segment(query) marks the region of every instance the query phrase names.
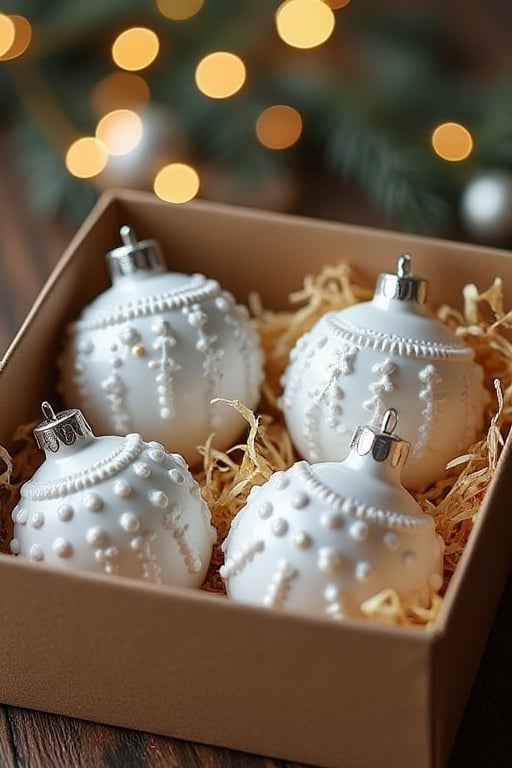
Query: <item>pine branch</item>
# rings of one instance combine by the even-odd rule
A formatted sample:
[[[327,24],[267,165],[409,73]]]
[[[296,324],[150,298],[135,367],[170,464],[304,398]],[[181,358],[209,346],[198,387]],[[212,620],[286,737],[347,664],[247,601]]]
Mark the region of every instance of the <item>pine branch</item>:
[[[324,151],[326,164],[329,170],[345,181],[355,182],[373,203],[389,220],[407,231],[420,232],[431,232],[441,227],[446,221],[450,212],[449,206],[442,192],[440,181],[436,176],[433,161],[417,150],[393,142],[390,136],[382,132],[350,108],[348,103],[328,110],[328,116],[321,130],[320,144]]]
[[[89,0],[85,3],[71,3],[67,0],[14,0],[3,11],[26,14],[34,23],[34,42],[22,59],[4,65],[0,72],[0,94],[20,143],[20,155],[28,161],[28,177],[53,177],[41,202],[59,209],[86,210],[95,194],[94,185],[71,179],[64,167],[63,153],[76,131],[93,132],[97,116],[92,113],[90,97],[94,85],[113,69],[108,46],[118,32],[133,23],[147,23],[159,33],[162,54],[145,73],[153,102],[167,109],[185,129],[191,148],[190,162],[218,167],[249,186],[272,174],[292,177],[304,157],[313,157],[320,168],[344,182],[354,182],[391,224],[409,231],[442,233],[467,179],[479,167],[512,168],[512,123],[508,107],[512,93],[511,72],[495,87],[454,76],[448,55],[446,31],[440,27],[438,11],[406,7],[390,15],[387,7],[382,13],[369,2],[353,3],[339,15],[335,35],[318,51],[297,52],[284,45],[275,34],[273,15],[277,1],[207,0],[199,13],[185,22],[172,22],[157,12],[155,3],[136,0]],[[196,64],[208,51],[224,48],[239,53],[246,63],[248,78],[243,90],[230,99],[215,101],[202,96],[193,82]],[[274,154],[257,143],[254,128],[255,120],[264,107],[277,103],[293,105],[303,117],[304,131],[297,147]],[[436,124],[448,119],[458,119],[470,127],[475,137],[475,154],[462,164],[440,162],[430,147],[429,133]],[[11,97],[17,91],[19,115]],[[12,83],[4,74],[13,70]]]

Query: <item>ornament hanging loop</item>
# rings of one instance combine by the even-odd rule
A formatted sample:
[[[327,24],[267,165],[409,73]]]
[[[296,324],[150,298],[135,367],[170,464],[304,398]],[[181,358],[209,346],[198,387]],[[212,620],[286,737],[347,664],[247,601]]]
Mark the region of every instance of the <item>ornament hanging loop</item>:
[[[123,225],[120,229],[120,234],[124,245],[129,246],[135,246],[137,242],[136,236],[133,228],[127,225]]]
[[[48,401],[43,401],[41,404],[41,410],[44,416],[47,421],[53,421],[56,419],[56,415],[54,409]]]
[[[42,401],[41,409],[44,419],[33,431],[34,436],[37,446],[46,453],[54,454],[78,443],[85,444],[94,436],[92,430],[81,411],[77,409],[70,409],[56,413],[48,401]]]
[[[382,419],[381,425],[381,429],[384,434],[391,435],[395,431],[398,421],[398,415],[397,410],[393,408],[388,408],[385,412]]]
[[[393,468],[401,468],[407,459],[410,448],[410,443],[394,434],[398,421],[398,411],[394,408],[388,408],[383,415],[380,427],[368,425],[358,427],[353,436],[351,443],[351,449],[356,452],[358,456],[369,456],[378,464],[386,463]]]
[[[410,254],[403,254],[398,258],[397,265],[397,273],[400,278],[406,277],[410,276],[411,272],[411,258]]]

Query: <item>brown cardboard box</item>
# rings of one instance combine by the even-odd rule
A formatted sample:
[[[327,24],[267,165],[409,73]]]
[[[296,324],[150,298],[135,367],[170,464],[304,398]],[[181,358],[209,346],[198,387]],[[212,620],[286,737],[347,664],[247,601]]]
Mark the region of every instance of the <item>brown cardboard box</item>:
[[[504,452],[477,525],[449,587],[440,619],[434,630],[384,627],[371,623],[322,621],[229,603],[223,596],[91,575],[71,574],[0,554],[0,699],[4,702],[323,766],[363,768],[442,768],[446,761],[512,559],[512,525],[509,508],[512,485],[510,443]],[[158,238],[171,268],[215,277],[244,303],[251,290],[259,290],[267,306],[285,308],[288,293],[301,285],[304,274],[344,258],[373,283],[377,271],[388,271],[404,250],[413,253],[415,271],[430,278],[430,303],[460,305],[461,288],[470,281],[485,289],[498,274],[512,287],[512,258],[506,252],[202,202],[172,207],[145,193],[105,194],[77,234],[46,285],[4,359],[0,376],[0,441],[7,446],[14,426],[37,418],[40,402],[55,393],[55,359],[64,324],[109,283],[103,254],[117,244],[121,224],[132,224],[139,238]]]

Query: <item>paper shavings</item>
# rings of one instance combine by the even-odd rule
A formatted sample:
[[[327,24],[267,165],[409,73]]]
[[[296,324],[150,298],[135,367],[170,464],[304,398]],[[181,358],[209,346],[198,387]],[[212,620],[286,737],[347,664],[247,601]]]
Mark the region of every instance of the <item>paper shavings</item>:
[[[464,549],[495,471],[506,435],[512,423],[512,313],[504,312],[502,280],[496,280],[491,287],[481,293],[473,286],[466,286],[463,293],[464,307],[462,313],[443,305],[437,316],[475,349],[475,357],[484,370],[484,380],[489,396],[485,421],[487,429],[465,455],[454,459],[444,477],[426,491],[414,495],[422,509],[434,517],[437,530],[445,542],[444,583],[440,595],[434,594],[428,607],[403,599],[391,589],[376,595],[361,606],[362,613],[369,619],[393,624],[429,628],[434,625],[443,602],[443,595]],[[268,479],[269,465],[275,470],[288,468],[296,458],[279,410],[280,380],[288,361],[290,351],[298,338],[312,327],[323,313],[371,298],[373,291],[355,283],[353,273],[347,263],[323,268],[318,275],[305,277],[303,290],[291,295],[290,304],[304,304],[294,311],[270,312],[257,297],[252,297],[251,308],[255,316],[266,360],[266,375],[262,412],[268,411],[272,416],[250,417],[250,442],[257,454],[248,450],[244,453],[243,472],[230,465],[230,477],[222,487],[222,503],[208,496],[216,525],[216,514],[222,513],[219,530],[227,532],[230,521],[244,504],[249,483],[243,486],[242,499],[232,492],[254,472],[253,479],[260,483]],[[210,495],[217,496],[215,475],[226,468],[210,465],[205,474]],[[269,456],[264,434],[268,424],[264,418],[272,420],[272,450]],[[207,583],[207,588],[224,589],[219,577]],[[213,567],[214,572],[223,559],[220,552]],[[258,469],[262,458],[266,460],[263,474]]]
[[[434,626],[443,603],[443,595],[468,540],[495,471],[506,436],[512,424],[512,312],[504,311],[502,281],[498,279],[486,290],[480,293],[474,285],[464,287],[462,312],[443,305],[438,311],[438,318],[474,348],[476,360],[484,369],[484,380],[489,396],[485,422],[487,426],[480,439],[461,456],[452,460],[445,476],[425,492],[414,495],[422,508],[434,517],[437,530],[445,542],[444,584],[440,594],[433,594],[429,607],[403,600],[394,590],[385,590],[364,602],[360,609],[367,620],[428,629]],[[224,587],[218,571],[223,559],[221,545],[237,512],[242,508],[252,487],[266,482],[275,471],[289,468],[297,460],[279,408],[280,382],[293,345],[325,312],[344,308],[356,302],[369,300],[374,292],[370,288],[359,284],[350,266],[343,263],[323,267],[318,274],[305,276],[303,288],[290,295],[290,309],[286,311],[269,311],[257,295],[250,296],[250,305],[259,333],[266,362],[262,401],[257,415],[238,401],[216,400],[236,409],[247,423],[246,439],[225,452],[215,449],[215,434],[199,449],[203,459],[203,468],[195,474],[211,512],[218,536],[204,589],[224,594]],[[20,485],[31,476],[42,460],[32,438],[33,424],[20,427],[12,438],[15,449],[11,455],[0,449],[5,468],[0,477],[0,498],[3,514],[0,544],[4,552],[8,550],[10,520],[8,514],[16,504]]]

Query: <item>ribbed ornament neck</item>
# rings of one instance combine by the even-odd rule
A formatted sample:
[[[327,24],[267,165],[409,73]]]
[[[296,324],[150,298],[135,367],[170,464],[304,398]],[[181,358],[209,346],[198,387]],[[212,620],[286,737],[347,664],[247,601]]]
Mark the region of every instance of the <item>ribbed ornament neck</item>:
[[[123,277],[143,273],[155,273],[165,271],[165,264],[159,243],[152,239],[137,241],[134,231],[131,227],[125,225],[120,228],[120,233],[123,245],[108,252],[105,257],[111,278],[113,282]]]
[[[428,280],[411,273],[411,256],[408,254],[402,254],[397,261],[397,268],[396,273],[382,273],[378,276],[374,295],[374,299],[382,298],[387,300],[392,299],[404,302],[411,302],[420,305],[426,304],[428,285]]]
[[[94,434],[80,409],[70,409],[56,413],[48,402],[44,401],[40,407],[45,418],[33,431],[36,445],[48,455],[54,455],[72,446],[80,447],[90,442]]]
[[[410,443],[393,434],[397,424],[398,418],[397,412],[393,407],[385,411],[380,428],[371,425],[360,426],[356,429],[351,442],[351,451],[361,457],[370,457],[377,464],[386,464],[393,469],[401,471],[409,453]]]

